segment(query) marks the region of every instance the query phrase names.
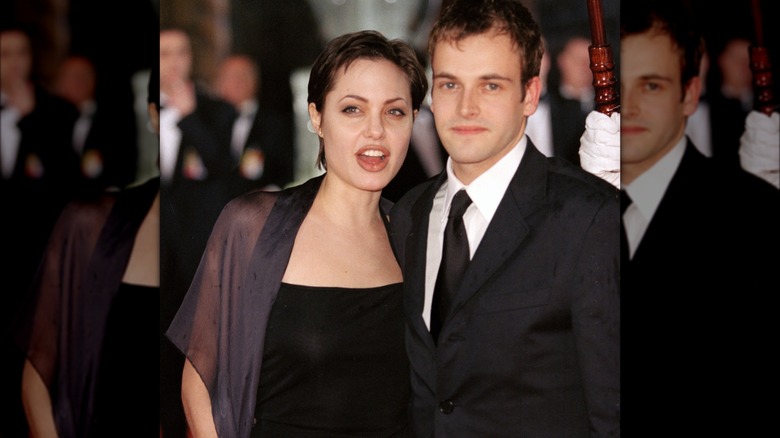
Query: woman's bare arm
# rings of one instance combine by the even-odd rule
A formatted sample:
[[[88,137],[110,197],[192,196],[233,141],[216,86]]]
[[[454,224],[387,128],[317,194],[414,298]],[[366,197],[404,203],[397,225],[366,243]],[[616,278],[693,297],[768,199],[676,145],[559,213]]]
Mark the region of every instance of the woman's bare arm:
[[[30,432],[31,438],[56,438],[58,435],[54,421],[51,401],[49,393],[41,377],[37,371],[27,359],[25,361],[22,378],[22,401]]]
[[[182,399],[185,413],[190,430],[194,438],[218,438],[213,418],[211,402],[208,391],[203,381],[189,360],[187,359],[184,366],[182,377]]]

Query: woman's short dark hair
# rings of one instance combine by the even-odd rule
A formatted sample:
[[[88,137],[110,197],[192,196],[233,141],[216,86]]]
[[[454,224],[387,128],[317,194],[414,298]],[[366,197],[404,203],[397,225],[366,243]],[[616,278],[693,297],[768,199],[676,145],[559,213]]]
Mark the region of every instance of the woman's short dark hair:
[[[313,103],[319,112],[323,112],[325,97],[333,87],[336,74],[341,68],[347,69],[354,61],[362,59],[378,60],[384,59],[398,66],[405,74],[410,84],[413,111],[419,109],[428,89],[428,85],[424,69],[417,57],[413,48],[407,43],[399,39],[390,40],[377,31],[365,30],[342,35],[331,40],[315,61],[311,70],[308,86],[308,103]],[[320,143],[318,159],[318,168],[327,169],[325,157],[323,139],[320,138]]]

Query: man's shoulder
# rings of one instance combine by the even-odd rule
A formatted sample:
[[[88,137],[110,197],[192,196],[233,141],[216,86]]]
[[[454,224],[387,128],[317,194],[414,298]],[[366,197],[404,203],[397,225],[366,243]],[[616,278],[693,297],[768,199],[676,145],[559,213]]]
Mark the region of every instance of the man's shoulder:
[[[547,167],[549,187],[550,191],[569,193],[573,195],[613,197],[618,193],[618,189],[607,181],[595,175],[568,161],[558,158],[552,157],[547,159],[548,166]]]

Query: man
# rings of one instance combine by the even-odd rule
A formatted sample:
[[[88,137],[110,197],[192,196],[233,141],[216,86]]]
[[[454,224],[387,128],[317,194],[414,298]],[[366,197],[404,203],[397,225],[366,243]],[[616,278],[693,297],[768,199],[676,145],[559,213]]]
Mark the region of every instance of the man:
[[[612,185],[566,161],[546,157],[525,137],[526,118],[535,112],[540,92],[539,70],[543,49],[538,27],[526,8],[514,0],[455,1],[443,11],[432,31],[429,48],[433,69],[432,108],[438,133],[449,156],[444,173],[414,188],[395,204],[390,220],[395,248],[404,272],[407,320],[407,342],[412,378],[411,422],[416,437],[619,436],[619,401],[620,361],[618,264],[619,260],[618,192]],[[466,234],[465,265],[455,266],[450,243]],[[461,221],[450,205],[452,199],[465,199],[468,206]],[[466,232],[452,233],[449,226],[461,222]]]
[[[97,94],[98,79],[95,65],[89,57],[78,55],[69,55],[61,64],[55,81],[54,90],[61,97],[72,103],[80,112],[73,131],[73,148],[79,157],[84,189],[89,193],[98,192],[106,189],[115,190],[122,188],[134,181],[137,169],[138,153],[136,143],[135,121],[131,113],[124,112],[107,102],[98,103]]]
[[[194,275],[214,223],[222,208],[228,200],[228,177],[230,169],[230,135],[236,111],[227,102],[211,97],[196,87],[192,78],[193,55],[189,36],[183,29],[163,27],[160,31],[160,115],[161,231],[161,286],[160,319],[161,330],[166,330],[181,302]],[[168,436],[184,436],[185,419],[180,397],[183,357],[171,343],[163,343],[160,353],[160,401],[164,434]]]
[[[773,329],[768,322],[773,316],[763,305],[748,304],[751,297],[776,290],[779,240],[778,235],[780,192],[766,182],[743,171],[720,167],[711,159],[705,158],[684,134],[687,118],[696,111],[701,87],[699,72],[703,43],[692,21],[678,2],[649,2],[623,10],[621,18],[622,186],[629,198],[623,203],[627,256],[621,267],[624,321],[623,334],[626,399],[623,419],[646,435],[659,436],[674,430],[676,434],[701,436],[709,435],[752,436],[761,432],[762,407],[748,402],[753,392],[770,378],[763,352],[771,340],[761,338]],[[674,398],[658,412],[655,401],[669,397]],[[743,294],[743,298],[717,292],[736,289]]]
[[[235,184],[230,193],[237,195],[255,189],[278,190],[282,188],[293,180],[294,160],[294,144],[292,136],[287,135],[281,115],[268,108],[261,108],[258,101],[261,75],[258,67],[252,59],[245,55],[232,55],[224,60],[219,67],[215,84],[215,90],[220,97],[233,105],[238,114],[232,128],[231,147],[232,168],[231,177]]]

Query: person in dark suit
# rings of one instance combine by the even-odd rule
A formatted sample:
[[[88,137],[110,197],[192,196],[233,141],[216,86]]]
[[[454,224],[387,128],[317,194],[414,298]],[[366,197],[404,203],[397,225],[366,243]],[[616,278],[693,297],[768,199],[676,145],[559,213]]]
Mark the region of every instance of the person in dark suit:
[[[235,54],[226,58],[219,67],[214,87],[219,97],[232,104],[238,115],[232,127],[231,146],[231,177],[233,186],[229,189],[231,197],[256,189],[278,190],[284,187],[293,180],[295,148],[293,138],[284,128],[283,118],[278,111],[260,106],[259,97],[261,90],[261,72],[259,67],[250,56]]]
[[[164,27],[160,32],[160,159],[161,181],[161,268],[160,325],[163,330],[168,327],[194,275],[212,228],[221,210],[228,201],[230,166],[230,138],[235,111],[230,104],[207,93],[195,84],[191,76],[193,56],[189,35],[184,29]],[[186,424],[180,398],[181,374],[184,358],[170,343],[162,343],[160,354],[160,399],[163,428],[166,436],[183,436]]]
[[[432,109],[440,138],[449,155],[445,172],[411,190],[394,205],[390,220],[394,245],[404,273],[408,352],[411,368],[410,422],[417,437],[619,436],[620,389],[619,200],[616,187],[564,159],[545,157],[524,134],[526,118],[535,112],[540,92],[539,71],[543,50],[539,29],[528,10],[519,2],[509,0],[455,1],[442,12],[431,34],[429,46],[433,68]],[[450,223],[458,222],[449,200],[463,198],[463,190],[471,200],[462,219],[468,246],[459,270],[451,268],[449,239],[459,235],[449,233]]]
[[[694,20],[677,1],[657,1],[625,8],[621,17],[622,187],[628,196],[622,204],[626,246],[621,268],[621,285],[623,320],[624,387],[629,395],[623,402],[627,428],[658,437],[672,429],[684,435],[754,436],[772,425],[762,423],[762,408],[746,402],[769,377],[764,356],[772,316],[760,306],[744,304],[741,297],[716,294],[731,287],[748,297],[776,290],[777,281],[780,192],[760,178],[703,156],[685,134],[686,119],[695,112],[700,94],[699,62],[704,48]],[[659,417],[650,402],[671,394],[685,403],[667,403]]]
[[[74,126],[73,139],[73,147],[80,159],[81,179],[81,189],[88,195],[99,193],[105,190],[119,190],[135,180],[138,157],[134,119],[115,109],[109,99],[99,102],[96,94],[98,79],[93,61],[85,56],[73,54],[68,56],[60,65],[54,88],[55,92],[78,108],[79,116]]]

